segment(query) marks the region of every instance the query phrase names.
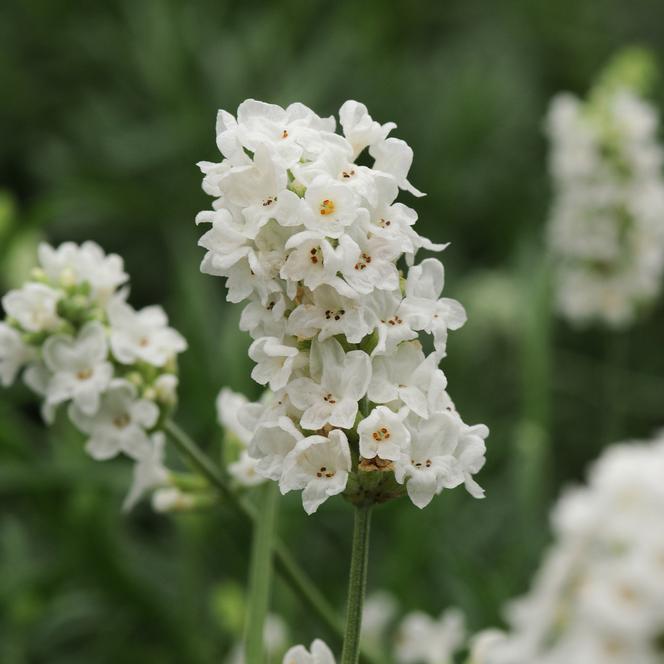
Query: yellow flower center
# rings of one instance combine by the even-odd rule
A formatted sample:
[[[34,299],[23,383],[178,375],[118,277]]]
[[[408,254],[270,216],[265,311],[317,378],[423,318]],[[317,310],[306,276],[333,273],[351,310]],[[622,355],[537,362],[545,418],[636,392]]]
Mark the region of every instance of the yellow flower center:
[[[391,435],[388,428],[383,427],[373,432],[372,436],[375,441],[379,442],[389,439]]]
[[[321,216],[326,216],[335,213],[335,205],[333,201],[329,199],[325,199],[321,202],[319,210]]]

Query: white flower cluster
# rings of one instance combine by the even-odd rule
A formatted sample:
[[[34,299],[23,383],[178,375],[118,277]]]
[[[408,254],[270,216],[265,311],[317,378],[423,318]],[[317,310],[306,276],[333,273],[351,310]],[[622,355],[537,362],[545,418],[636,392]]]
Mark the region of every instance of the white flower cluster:
[[[664,529],[661,524],[664,506],[664,433],[652,441],[621,444],[608,449],[591,470],[588,486],[567,492],[554,510],[553,519],[555,542],[536,578],[531,592],[508,608],[509,633],[487,632],[476,639],[473,664],[660,664],[664,659]]]
[[[554,183],[554,201],[549,224],[548,240],[555,260],[555,294],[557,307],[562,315],[574,323],[583,324],[596,321],[612,327],[623,327],[633,322],[642,307],[652,302],[659,295],[664,271],[664,180],[662,176],[663,151],[657,142],[658,118],[656,109],[632,89],[618,85],[603,89],[583,101],[570,94],[560,94],[553,99],[547,121],[548,133],[552,143],[550,165]]]
[[[42,398],[42,415],[51,424],[59,406],[67,403],[70,420],[87,436],[86,450],[96,460],[106,460],[123,453],[136,461],[134,484],[125,504],[129,507],[148,489],[165,481],[167,472],[163,466],[164,435],[158,430],[159,419],[175,404],[177,383],[176,355],[186,349],[185,339],[168,325],[166,314],[158,305],[135,311],[126,301],[128,290],[122,287],[128,278],[119,255],[106,255],[97,244],[88,241],[80,245],[68,242],[56,248],[44,243],[38,249],[39,266],[24,287],[8,292],[1,300],[7,317],[0,325],[0,378],[4,386],[10,386],[21,371],[26,384]]]
[[[223,156],[221,163],[201,162],[204,190],[215,198],[212,211],[200,212],[196,222],[212,224],[199,243],[207,250],[201,271],[226,278],[229,302],[247,301],[239,325],[255,339],[248,352],[256,364],[251,376],[272,391],[273,398],[238,409],[237,418],[248,434],[246,462],[250,454],[256,461],[255,472],[280,483],[281,491],[302,490],[305,510],[311,514],[328,497],[345,491],[350,476],[376,471],[392,472],[417,506],[423,507],[440,491],[463,483],[476,498],[484,494],[471,477],[484,465],[486,427],[464,425],[446,392],[446,378],[437,365],[445,353],[448,329],[456,329],[465,323],[465,312],[457,301],[440,297],[444,280],[443,264],[432,258],[413,266],[417,249],[443,250],[415,232],[416,212],[395,200],[400,189],[421,195],[407,180],[413,154],[406,142],[388,135],[395,125],[374,122],[363,104],[348,100],[339,110],[343,135],[335,133],[335,118],[322,118],[302,104],[281,107],[248,99],[239,106],[236,117],[220,110],[217,123],[217,144]],[[417,338],[422,331],[433,338],[433,352],[427,356]],[[410,269],[404,276],[396,264],[403,256]]]

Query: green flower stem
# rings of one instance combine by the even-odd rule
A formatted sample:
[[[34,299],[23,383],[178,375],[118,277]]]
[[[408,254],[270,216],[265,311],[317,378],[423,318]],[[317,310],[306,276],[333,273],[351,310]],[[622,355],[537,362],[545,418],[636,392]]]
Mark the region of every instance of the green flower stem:
[[[354,526],[350,570],[345,632],[341,660],[341,664],[355,664],[359,663],[362,613],[366,587],[368,565],[371,506],[363,505],[355,508]]]
[[[335,610],[306,573],[293,558],[289,550],[278,537],[273,541],[274,563],[276,570],[282,578],[291,588],[315,613],[326,627],[341,640],[343,635],[341,623]],[[192,467],[203,475],[237,511],[256,524],[260,517],[252,504],[241,498],[232,490],[226,477],[217,466],[176,423],[169,419],[165,422],[164,427],[179,451],[189,462]],[[375,664],[375,660],[363,653],[361,659],[364,664]]]
[[[245,661],[249,664],[261,664],[265,661],[264,648],[264,626],[269,606],[272,577],[272,568],[273,543],[276,527],[278,500],[278,485],[270,480],[255,491],[259,494],[258,506],[261,518],[256,521],[254,527],[250,566],[248,602],[245,630]]]

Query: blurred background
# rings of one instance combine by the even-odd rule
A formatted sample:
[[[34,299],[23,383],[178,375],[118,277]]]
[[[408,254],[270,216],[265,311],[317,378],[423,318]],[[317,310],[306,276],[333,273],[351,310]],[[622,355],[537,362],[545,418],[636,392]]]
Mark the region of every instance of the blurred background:
[[[662,305],[620,337],[598,329],[575,331],[549,315],[543,232],[550,200],[542,119],[552,94],[564,89],[583,95],[605,62],[622,46],[644,44],[664,65],[664,6],[654,1],[532,0],[422,2],[232,2],[7,0],[0,5],[0,291],[19,285],[34,262],[37,242],[92,239],[125,258],[135,306],[161,302],[191,347],[183,356],[179,422],[215,456],[220,447],[213,399],[224,384],[255,398],[259,392],[249,379],[248,336],[237,331],[240,307],[225,303],[223,280],[201,275],[194,215],[211,204],[200,188],[199,160],[219,160],[213,136],[216,110],[234,109],[247,96],[285,105],[297,100],[328,116],[350,97],[366,103],[375,120],[398,122],[395,133],[416,151],[410,180],[429,195],[416,202],[420,234],[452,243],[443,256],[447,274],[446,295],[460,299],[470,313],[467,327],[451,336],[444,366],[452,395],[466,422],[489,424],[488,464],[479,477],[488,499],[476,502],[461,489],[447,493],[421,512],[405,499],[379,508],[375,515],[369,586],[394,594],[402,612],[418,608],[434,614],[453,604],[465,610],[471,630],[498,624],[503,602],[525,590],[549,537],[547,509],[564,484],[581,479],[587,465],[609,441],[648,435],[663,422],[664,356],[661,352]],[[0,659],[5,664],[208,663],[224,661],[241,630],[249,532],[224,505],[208,513],[169,517],[154,514],[146,503],[127,516],[119,510],[132,473],[129,462],[94,463],[81,452],[81,439],[64,418],[47,430],[27,389],[18,386],[0,395]],[[352,514],[343,500],[328,501],[313,518],[304,516],[298,494],[282,499],[280,532],[335,605],[343,607]],[[282,582],[276,583],[273,607],[288,623],[291,643],[329,636]],[[659,82],[656,102],[662,108],[664,88]]]

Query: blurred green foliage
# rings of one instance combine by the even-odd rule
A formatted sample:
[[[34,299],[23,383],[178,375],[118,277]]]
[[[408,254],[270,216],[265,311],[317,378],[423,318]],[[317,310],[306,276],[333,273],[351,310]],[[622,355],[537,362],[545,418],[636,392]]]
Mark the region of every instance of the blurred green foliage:
[[[322,114],[334,113],[347,97],[365,102],[376,120],[393,120],[416,152],[411,181],[430,195],[417,202],[421,233],[453,245],[445,252],[449,293],[468,305],[470,323],[452,337],[444,364],[453,397],[467,422],[486,422],[491,428],[488,464],[481,477],[488,499],[475,502],[461,490],[447,493],[421,513],[406,501],[385,505],[376,512],[369,585],[393,592],[404,610],[419,608],[435,613],[454,603],[467,612],[472,629],[497,623],[502,602],[523,590],[547,540],[546,508],[563,483],[582,477],[585,466],[612,439],[647,434],[661,422],[664,364],[661,346],[662,306],[620,339],[598,330],[576,332],[548,318],[542,234],[549,201],[542,119],[550,97],[562,88],[584,94],[605,62],[621,47],[636,43],[652,48],[662,70],[664,6],[653,1],[531,0],[426,2],[422,0],[346,2],[181,2],[174,0],[7,0],[0,5],[0,127],[0,286],[3,291],[21,282],[34,258],[36,242],[93,239],[126,259],[134,304],[162,303],[191,344],[182,361],[181,422],[213,455],[219,452],[213,400],[222,384],[257,396],[249,377],[248,338],[237,330],[240,309],[224,302],[223,282],[200,274],[194,213],[209,206],[195,161],[216,159],[214,121],[217,108],[233,109],[247,96],[283,104],[300,100]],[[239,632],[249,537],[246,526],[223,506],[206,514],[162,518],[143,505],[128,517],[120,513],[121,497],[129,483],[130,467],[124,462],[96,464],[82,454],[81,441],[63,418],[50,431],[41,425],[33,398],[18,386],[0,396],[0,660],[3,664],[220,663]],[[343,607],[351,515],[343,501],[329,501],[315,517],[306,518],[295,495],[283,499],[279,530],[336,606]],[[284,585],[277,583],[273,608],[287,618],[294,642],[327,635]]]

